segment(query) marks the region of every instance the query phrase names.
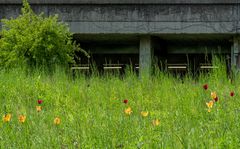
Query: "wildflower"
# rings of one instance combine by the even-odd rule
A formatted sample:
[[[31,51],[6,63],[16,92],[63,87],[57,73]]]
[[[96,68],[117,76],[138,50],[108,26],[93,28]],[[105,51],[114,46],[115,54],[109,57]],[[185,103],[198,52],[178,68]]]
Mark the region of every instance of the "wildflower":
[[[204,84],[203,87],[206,91],[208,88],[208,84]]]
[[[211,112],[211,109],[209,107],[208,112]]]
[[[232,90],[230,93],[231,98],[232,97],[234,96],[234,92]]]
[[[127,104],[128,102],[128,100],[126,99],[122,101],[124,102],[123,103]]]
[[[26,119],[26,116],[22,115],[19,115],[18,119],[20,123],[24,123]]]
[[[217,102],[219,100],[217,96],[215,99],[214,97],[214,101]]]
[[[124,111],[126,115],[130,115],[132,112],[132,111],[131,107],[127,107],[129,108],[125,109],[125,111]]]
[[[7,114],[3,116],[3,121],[5,122],[9,122],[11,119],[12,115],[11,114]]]
[[[42,107],[40,106],[36,106],[37,113],[38,111],[39,113],[42,109]]]
[[[213,99],[217,98],[217,96],[216,92],[211,92],[211,98]]]
[[[152,121],[153,126],[157,126],[160,125],[160,120],[158,119],[156,119]]]
[[[61,119],[58,117],[57,116],[54,120],[54,124],[57,125],[59,125],[61,123]]]
[[[43,100],[38,99],[40,100],[36,101],[39,103],[37,104],[42,104]]]
[[[212,108],[214,103],[212,100],[208,102],[205,104],[209,107],[207,108]]]
[[[149,113],[148,111],[144,112],[146,111],[142,111],[141,114],[143,117],[147,117]]]

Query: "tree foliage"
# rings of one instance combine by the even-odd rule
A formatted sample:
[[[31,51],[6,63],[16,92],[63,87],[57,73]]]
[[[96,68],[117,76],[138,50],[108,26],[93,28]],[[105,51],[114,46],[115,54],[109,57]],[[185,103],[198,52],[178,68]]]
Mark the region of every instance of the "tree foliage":
[[[72,36],[67,25],[60,22],[58,22],[58,15],[46,17],[42,14],[36,15],[31,8],[27,0],[23,0],[23,6],[20,14],[17,18],[5,19],[2,20],[3,27],[2,27],[0,43],[0,67],[12,67],[20,65],[26,65],[30,68],[43,67],[48,69],[52,69],[56,64],[65,66],[69,63],[73,63],[73,55],[75,50],[81,50],[77,44],[72,41]]]

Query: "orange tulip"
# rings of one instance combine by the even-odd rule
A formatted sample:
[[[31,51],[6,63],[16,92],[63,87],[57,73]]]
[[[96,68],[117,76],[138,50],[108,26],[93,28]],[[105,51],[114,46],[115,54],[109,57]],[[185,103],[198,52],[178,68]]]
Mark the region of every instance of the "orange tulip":
[[[132,111],[131,107],[127,107],[129,108],[125,109],[125,111],[124,111],[126,115],[130,115],[132,112]]]
[[[153,126],[157,126],[160,125],[160,120],[158,119],[156,119],[152,121]]]
[[[37,113],[38,111],[39,113],[42,109],[42,107],[40,106],[36,106]]]
[[[143,117],[147,117],[149,113],[148,111],[142,111],[141,114]]]
[[[61,123],[61,119],[58,117],[57,116],[54,120],[54,124],[57,125],[59,125]]]
[[[26,116],[22,115],[19,115],[18,119],[20,123],[24,123],[26,119]]]
[[[214,103],[212,100],[207,103],[205,104],[209,107],[207,108],[212,108]]]
[[[211,98],[214,99],[218,96],[217,95],[216,92],[211,92]]]
[[[11,114],[7,114],[3,116],[3,121],[5,122],[9,122],[11,119],[12,115]]]

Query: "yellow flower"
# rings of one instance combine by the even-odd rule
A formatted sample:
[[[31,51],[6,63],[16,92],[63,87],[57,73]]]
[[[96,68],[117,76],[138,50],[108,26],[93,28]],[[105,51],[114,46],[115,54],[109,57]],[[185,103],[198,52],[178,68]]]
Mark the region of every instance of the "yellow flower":
[[[39,113],[42,109],[42,107],[40,106],[36,106],[37,113],[38,111]]]
[[[157,126],[160,125],[160,120],[158,119],[156,119],[152,121],[153,126]]]
[[[208,112],[211,112],[211,109],[209,107]]]
[[[5,122],[9,122],[11,119],[12,114],[11,116],[11,114],[7,114],[3,116],[3,121]]]
[[[57,116],[54,120],[54,124],[57,125],[59,125],[61,123],[61,119],[58,117]]]
[[[149,113],[148,111],[142,111],[141,114],[143,117],[147,117]]]
[[[126,115],[130,115],[132,112],[132,111],[131,107],[127,107],[129,108],[125,109],[125,111],[124,111]]]
[[[22,115],[19,115],[18,119],[20,123],[24,123],[26,119],[26,116]]]
[[[214,99],[218,96],[217,95],[216,92],[211,92],[211,98]]]
[[[208,102],[205,104],[209,107],[207,108],[212,108],[214,103],[212,100]]]

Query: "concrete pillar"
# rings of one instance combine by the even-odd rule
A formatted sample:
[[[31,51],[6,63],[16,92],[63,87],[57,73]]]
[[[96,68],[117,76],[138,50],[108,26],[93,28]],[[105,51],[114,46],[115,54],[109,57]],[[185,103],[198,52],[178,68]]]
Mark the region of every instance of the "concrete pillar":
[[[233,44],[231,50],[231,66],[236,68],[239,69],[240,69],[240,37],[234,37],[233,40]]]
[[[141,77],[149,77],[151,75],[152,67],[152,63],[153,51],[151,37],[147,35],[146,36],[142,36],[140,39],[140,43],[139,56],[139,66],[140,72],[139,70],[140,76]]]

